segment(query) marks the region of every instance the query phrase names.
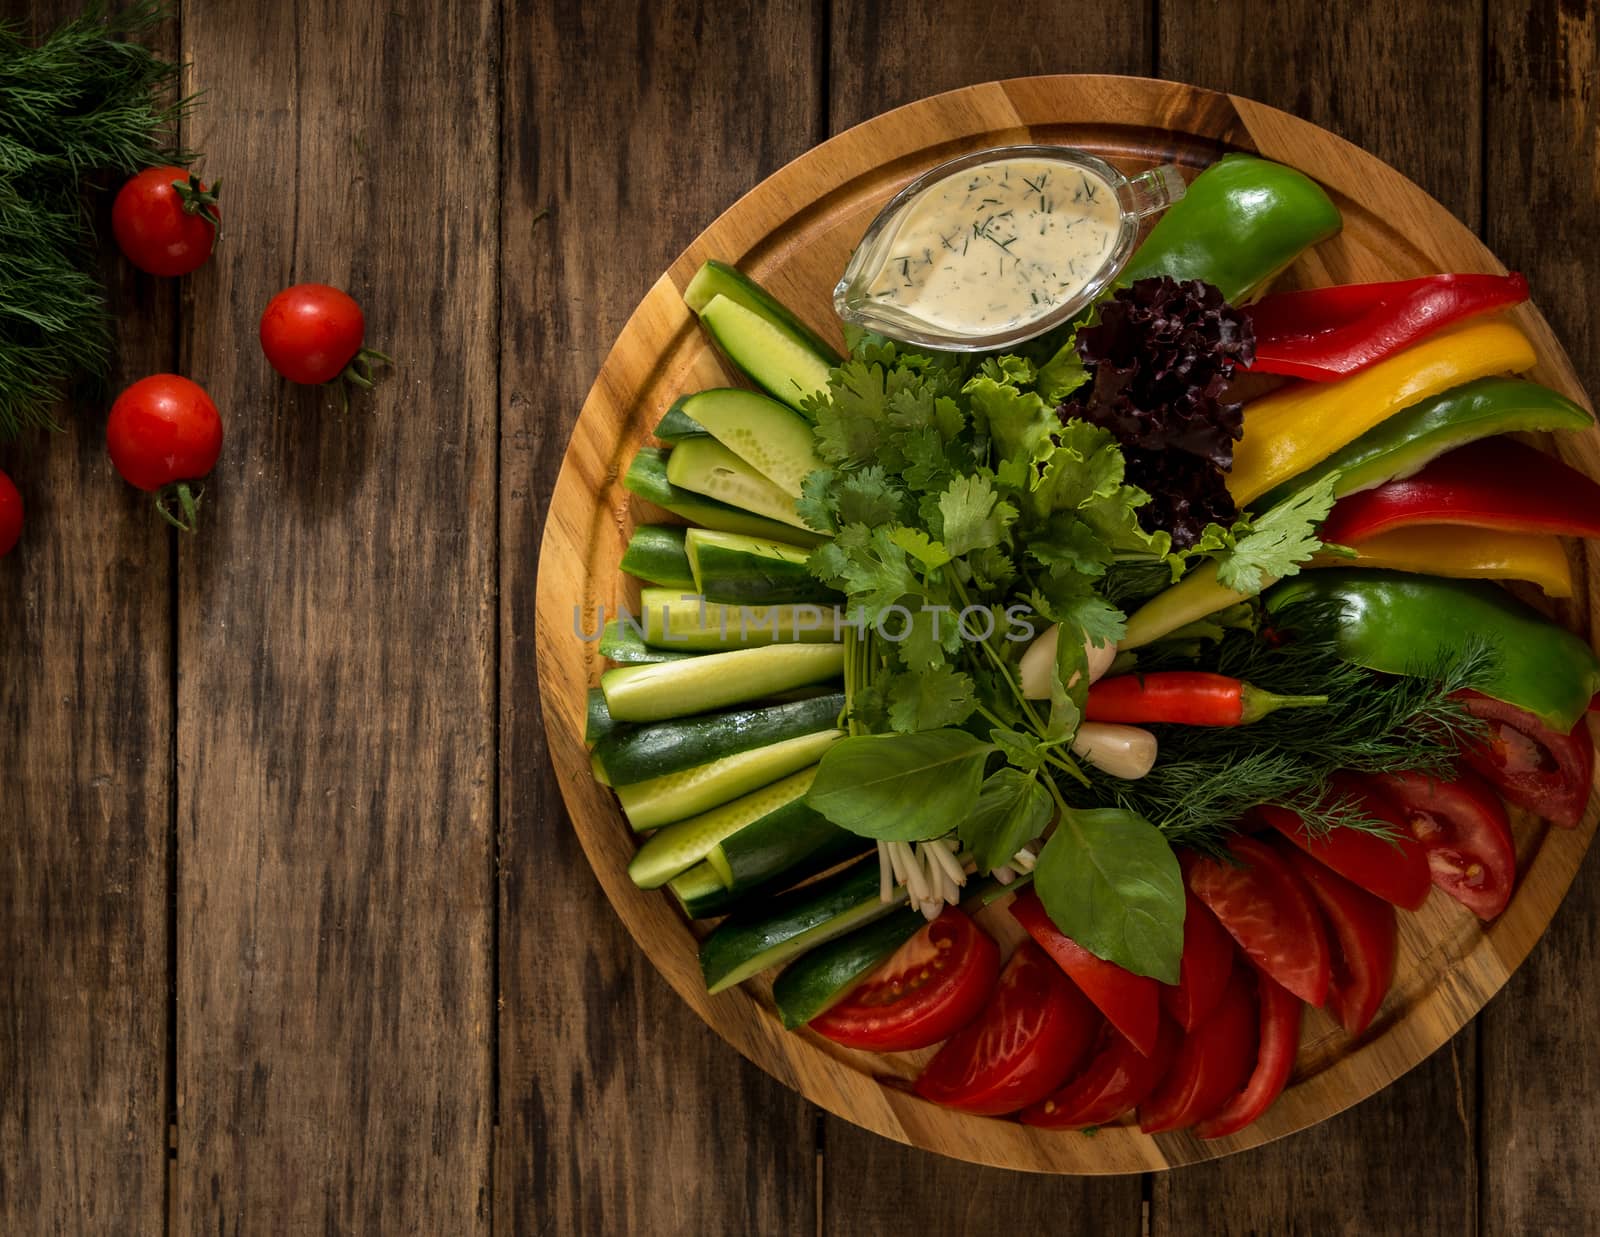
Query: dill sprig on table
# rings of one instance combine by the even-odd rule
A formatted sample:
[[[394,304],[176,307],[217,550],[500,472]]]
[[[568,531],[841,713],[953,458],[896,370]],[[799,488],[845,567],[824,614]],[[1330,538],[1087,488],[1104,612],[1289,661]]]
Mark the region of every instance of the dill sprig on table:
[[[166,17],[163,5],[146,1],[112,16],[98,3],[36,44],[27,42],[19,25],[0,22],[0,438],[13,437],[29,426],[54,426],[52,408],[69,383],[82,379],[101,384],[107,376],[112,335],[104,291],[94,270],[94,227],[85,195],[86,183],[98,176],[127,176],[147,166],[190,161],[177,144],[178,122],[193,100],[175,97],[180,68],[126,37],[148,31]]]

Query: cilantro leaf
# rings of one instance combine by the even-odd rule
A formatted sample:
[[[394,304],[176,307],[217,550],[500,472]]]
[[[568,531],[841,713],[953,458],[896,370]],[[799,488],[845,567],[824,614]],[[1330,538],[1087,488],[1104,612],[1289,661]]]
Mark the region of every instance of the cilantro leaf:
[[[903,732],[925,731],[960,725],[972,714],[977,704],[972,681],[967,675],[948,666],[938,666],[930,669],[903,673],[892,679],[889,691],[889,720],[894,729]]]
[[[1002,753],[1010,764],[1029,771],[1040,768],[1044,762],[1045,745],[1032,736],[1011,728],[994,728],[989,731],[989,738]]]
[[[1018,513],[1011,504],[1000,501],[989,478],[981,474],[956,477],[939,497],[938,504],[942,519],[942,541],[952,557],[958,557],[972,550],[998,546],[1009,525],[1015,521]]]
[[[833,499],[838,524],[857,523],[872,526],[898,523],[904,516],[908,503],[904,491],[888,478],[881,467],[874,465],[842,475],[834,484]]]
[[[1226,588],[1248,595],[1256,594],[1273,579],[1281,579],[1298,573],[1300,564],[1310,559],[1323,545],[1314,532],[1328,514],[1335,501],[1334,489],[1340,474],[1335,471],[1284,500],[1256,519],[1252,531],[1238,540],[1233,550],[1218,556],[1218,581]]]

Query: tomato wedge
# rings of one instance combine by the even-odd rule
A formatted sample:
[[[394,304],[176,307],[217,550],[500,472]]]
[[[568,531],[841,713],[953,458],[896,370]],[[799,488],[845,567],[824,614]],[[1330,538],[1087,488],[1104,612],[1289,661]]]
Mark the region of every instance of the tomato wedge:
[[[1472,768],[1499,790],[1508,802],[1537,813],[1559,827],[1574,828],[1580,821],[1589,798],[1593,776],[1594,751],[1583,717],[1564,735],[1544,725],[1534,714],[1471,691],[1455,693],[1473,715],[1489,722],[1489,734],[1485,741],[1468,745],[1463,751]]]
[[[1148,1056],[1156,1050],[1160,1018],[1160,984],[1152,978],[1136,975],[1115,964],[1099,958],[1060,932],[1051,921],[1037,894],[1031,888],[1012,902],[1010,912],[1120,1033],[1127,1037],[1140,1052]]]
[[[1186,1127],[1214,1115],[1244,1085],[1257,1058],[1258,1023],[1251,967],[1235,967],[1221,1001],[1206,1019],[1178,1045],[1172,1066],[1150,1097],[1139,1106],[1140,1129],[1148,1134]]]
[[[1371,1023],[1391,986],[1396,962],[1397,936],[1396,912],[1392,905],[1365,891],[1297,848],[1280,841],[1278,845],[1285,859],[1305,883],[1332,934],[1331,976],[1329,994],[1329,1007],[1350,1035],[1362,1034]]]
[[[1187,889],[1184,926],[1184,939],[1178,986],[1162,985],[1160,992],[1162,1002],[1167,1011],[1185,1031],[1193,1030],[1211,1011],[1221,998],[1232,970],[1236,952],[1232,941],[1211,912]]]
[[[1228,845],[1236,864],[1192,854],[1183,857],[1189,887],[1258,966],[1307,1003],[1320,1006],[1325,1001],[1330,980],[1330,950],[1324,926],[1305,886],[1285,861],[1261,840],[1237,835]]]
[[[1259,1013],[1258,1049],[1255,1066],[1243,1088],[1216,1114],[1200,1122],[1194,1131],[1202,1140],[1219,1138],[1241,1131],[1265,1112],[1282,1092],[1291,1074],[1300,1039],[1303,1005],[1299,999],[1264,973],[1256,973]]]
[[[809,1027],[832,1041],[850,1047],[885,1052],[918,1049],[944,1040],[976,1017],[995,986],[1000,967],[998,945],[960,910],[950,906],[909,940],[840,1002],[812,1020]]]
[[[1067,1129],[1103,1125],[1118,1119],[1142,1103],[1164,1077],[1184,1036],[1173,1020],[1162,1018],[1155,1052],[1147,1056],[1139,1052],[1128,1039],[1106,1023],[1087,1067],[1047,1099],[1022,1111],[1020,1121],[1042,1128]]]
[[[1372,779],[1402,808],[1410,833],[1423,845],[1434,885],[1486,921],[1498,915],[1510,900],[1515,880],[1515,848],[1505,807],[1491,787],[1467,768],[1458,768],[1452,780],[1444,781],[1418,773],[1374,775]]]
[[[1002,970],[994,995],[979,1017],[946,1041],[915,1083],[914,1092],[926,1100],[980,1115],[1001,1115],[1029,1106],[1059,1088],[1090,1050],[1100,1021],[1092,1006],[1037,944],[1025,941]]]
[[[1335,829],[1320,837],[1311,837],[1298,816],[1278,806],[1257,809],[1262,818],[1304,851],[1369,892],[1403,909],[1418,910],[1425,902],[1432,885],[1428,863],[1423,847],[1411,836],[1399,806],[1371,784],[1348,774],[1337,774],[1329,781],[1333,796],[1354,798],[1366,814],[1389,825],[1397,840],[1393,841],[1354,829]]]

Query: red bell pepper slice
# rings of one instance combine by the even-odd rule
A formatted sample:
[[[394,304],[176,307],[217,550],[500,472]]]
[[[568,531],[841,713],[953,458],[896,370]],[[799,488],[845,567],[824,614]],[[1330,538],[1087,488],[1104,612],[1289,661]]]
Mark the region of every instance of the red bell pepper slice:
[[[1523,275],[1441,274],[1401,281],[1347,285],[1280,293],[1265,298],[1247,310],[1255,335],[1255,355],[1250,371],[1329,382],[1363,369],[1456,322],[1526,301],[1529,287]]]
[[[1195,1132],[1200,1139],[1215,1139],[1239,1132],[1263,1114],[1281,1094],[1290,1077],[1299,1045],[1303,1007],[1302,1001],[1259,970],[1256,974],[1260,1018],[1258,1055],[1255,1066],[1246,1084],[1221,1110],[1196,1126]]]
[[[1600,537],[1600,484],[1553,456],[1509,438],[1499,437],[1470,443],[1433,460],[1419,473],[1341,498],[1323,524],[1319,534],[1325,541],[1354,546],[1383,532],[1413,525],[1460,525],[1511,532]]]

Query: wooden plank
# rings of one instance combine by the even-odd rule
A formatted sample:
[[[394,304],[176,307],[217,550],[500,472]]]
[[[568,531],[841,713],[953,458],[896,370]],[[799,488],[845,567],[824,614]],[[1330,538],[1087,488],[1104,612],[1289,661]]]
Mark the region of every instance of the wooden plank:
[[[0,563],[0,634],[7,656],[0,682],[0,959],[0,1232],[160,1234],[164,1220],[167,1126],[167,969],[171,760],[169,535],[145,496],[120,483],[104,457],[104,402],[84,401],[63,409],[64,435],[37,434],[0,451],[0,465],[24,494],[27,521],[20,546]],[[113,390],[149,372],[171,368],[177,304],[171,283],[136,274],[108,242],[103,263],[118,337]],[[40,0],[13,8],[11,17],[39,36],[82,10],[76,3]],[[175,25],[147,40],[170,55],[177,49]],[[109,220],[109,197],[99,205],[102,226]]]
[[[638,953],[594,880],[567,820],[547,757],[536,695],[534,583],[539,530],[574,418],[613,338],[656,276],[723,207],[820,137],[821,13],[807,0],[640,6],[607,1],[580,6],[507,6],[505,16],[502,413],[500,1122],[497,1147],[496,1218],[500,1231],[577,1233],[806,1232],[815,1227],[814,1120],[808,1104],[718,1041]]]
[[[1426,8],[1304,2],[1219,6],[1194,0],[1163,2],[1157,48],[1160,74],[1245,95],[1321,124],[1373,152],[1418,182],[1471,227],[1480,225],[1480,31],[1478,11],[1463,5]],[[1471,1232],[1476,1221],[1475,1034],[1470,1028],[1396,1084],[1349,1112],[1290,1140],[1153,1181],[1151,1232],[1283,1231],[1290,1215],[1296,1232]],[[1416,1148],[1427,1146],[1428,1173],[1417,1173]]]
[[[888,4],[850,3],[836,9],[831,63],[829,123],[836,132],[914,98],[984,80],[1058,72],[1148,73],[1151,41],[1149,9],[1141,5],[1033,0],[1007,8],[1003,23],[986,7],[957,3],[925,5],[895,0]],[[1005,1225],[1024,1232],[1133,1234],[1139,1231],[1141,1204],[1140,1178],[1079,1178],[1026,1175],[939,1158],[874,1135],[836,1117],[824,1120],[822,1199],[824,1231],[839,1235],[905,1232],[933,1235],[983,1231],[1003,1216]]]
[[[497,7],[488,0],[401,6],[310,1],[245,9],[190,6],[183,47],[207,104],[191,134],[228,185],[230,231],[213,264],[187,285],[193,303],[184,366],[217,400],[229,434],[198,537],[184,544],[180,559],[178,1081],[179,1133],[173,1231],[475,1233],[489,1228],[492,995],[497,198],[482,180],[497,158]],[[269,369],[254,338],[261,308],[283,285],[312,279],[348,288],[365,306],[369,341],[397,358],[397,372],[344,415],[328,391],[292,389]]]
[[[1600,333],[1586,281],[1600,237],[1600,184],[1595,175],[1597,67],[1600,63],[1600,32],[1595,4],[1491,3],[1488,12],[1487,166],[1495,170],[1486,187],[1485,237],[1505,263],[1528,274],[1534,297],[1573,359],[1591,395],[1600,390]],[[1600,1140],[1600,1069],[1593,1050],[1594,1017],[1574,1012],[1586,1008],[1574,979],[1587,973],[1600,943],[1600,877],[1591,861],[1581,871],[1548,934],[1500,996],[1480,1017],[1482,1109],[1481,1164],[1484,1232],[1593,1232],[1600,1226],[1600,1185],[1592,1170],[1593,1149]],[[1593,543],[1585,551],[1591,580],[1600,563]]]

